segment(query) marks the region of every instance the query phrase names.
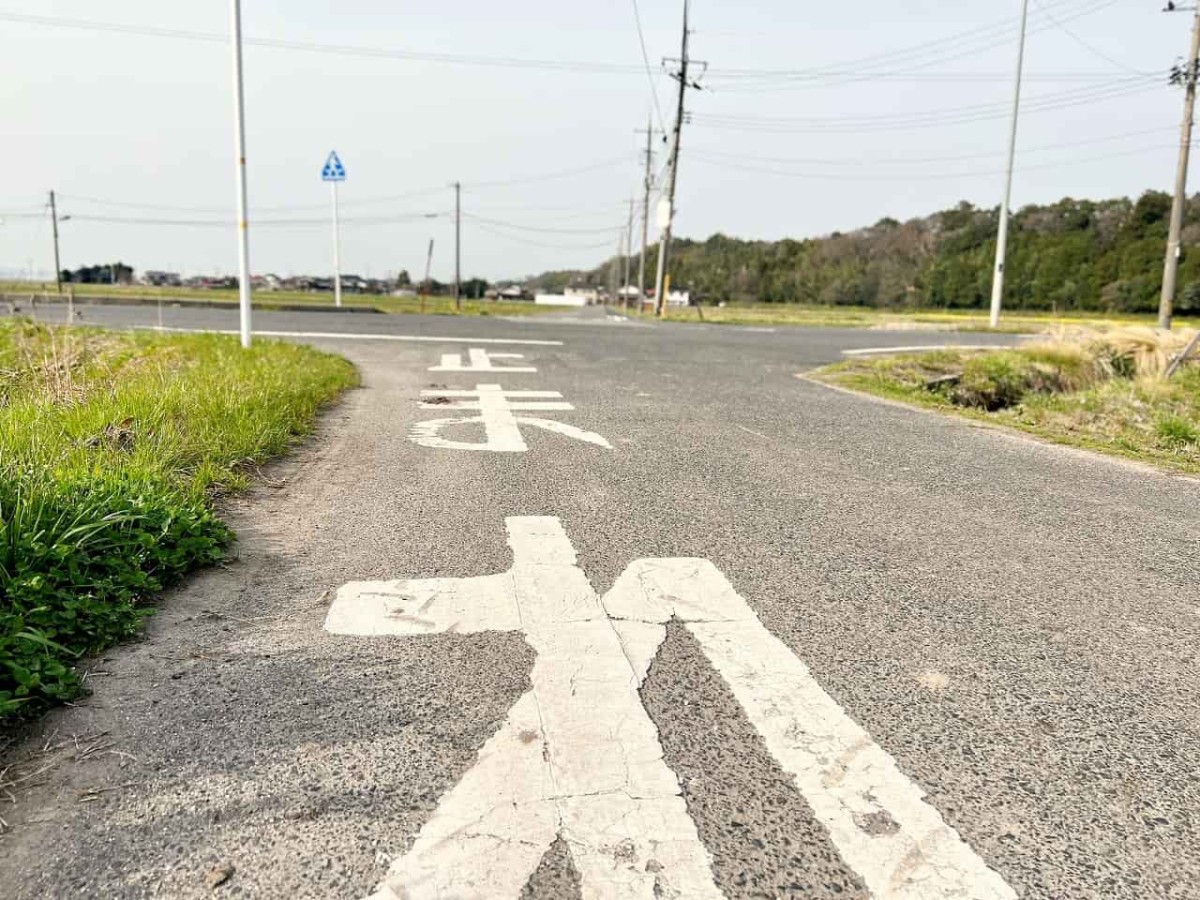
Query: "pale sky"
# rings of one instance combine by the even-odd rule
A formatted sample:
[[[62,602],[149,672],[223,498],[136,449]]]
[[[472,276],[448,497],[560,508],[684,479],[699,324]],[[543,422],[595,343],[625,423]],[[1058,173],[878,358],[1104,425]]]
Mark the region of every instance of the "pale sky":
[[[434,278],[453,275],[452,181],[463,182],[463,274],[504,279],[556,268],[593,266],[614,253],[631,194],[641,195],[640,129],[653,109],[630,0],[466,0],[382,4],[375,0],[243,0],[253,272],[326,274],[332,266],[329,188],[318,177],[327,152],[336,147],[349,172],[341,191],[343,272],[379,276],[404,268],[420,278],[428,239],[435,239]],[[854,3],[694,0],[692,56],[710,63],[701,92],[689,92],[679,180],[677,233],[687,237],[801,238],[929,213],[964,199],[989,207],[1000,202],[1020,0],[858,0]],[[41,211],[50,188],[59,192],[64,267],[121,260],[136,267],[206,274],[236,272],[231,68],[228,1],[165,3],[160,0],[0,0],[0,78],[4,128],[0,151],[0,272],[51,274],[50,224]],[[1164,74],[1187,50],[1191,13],[1163,14],[1159,0],[1032,0],[1014,204],[1171,189],[1182,98]],[[674,118],[674,84],[661,73],[661,57],[678,55],[682,0],[639,0],[647,47],[664,120]]]

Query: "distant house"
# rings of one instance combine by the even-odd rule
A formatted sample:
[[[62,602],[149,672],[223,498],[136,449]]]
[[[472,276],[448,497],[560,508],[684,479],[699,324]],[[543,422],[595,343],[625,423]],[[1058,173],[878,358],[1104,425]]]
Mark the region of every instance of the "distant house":
[[[598,290],[594,288],[574,287],[568,287],[564,289],[564,296],[577,300],[582,300],[582,303],[575,303],[571,305],[586,305],[599,303],[600,295]]]
[[[160,271],[145,271],[140,279],[143,284],[154,286],[181,286],[183,283],[180,273]]]
[[[690,291],[678,291],[672,290],[668,292],[667,301],[667,305],[671,306],[686,307],[691,305]]]
[[[521,285],[509,285],[495,292],[498,299],[510,301],[522,301],[530,299],[528,292]]]
[[[534,301],[536,305],[575,307],[583,307],[589,304],[588,298],[584,295],[580,294],[544,294],[540,293],[535,296]]]

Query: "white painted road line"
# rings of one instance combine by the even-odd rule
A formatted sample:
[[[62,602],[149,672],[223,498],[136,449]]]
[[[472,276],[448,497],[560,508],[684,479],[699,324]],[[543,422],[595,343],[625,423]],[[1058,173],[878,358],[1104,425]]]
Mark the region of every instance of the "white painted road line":
[[[466,343],[475,344],[508,345],[563,346],[563,342],[550,340],[465,337],[415,335],[393,335],[326,332],[273,331],[254,331],[256,337],[277,338],[320,338],[324,339],[434,343]],[[164,328],[141,326],[136,326],[136,330],[161,331],[176,333],[200,333],[230,335],[240,334],[233,330],[196,329],[182,328]]]
[[[481,750],[478,761],[446,795],[374,896],[375,900],[517,897],[556,838],[567,842],[581,878],[582,896],[591,900],[720,897],[709,860],[637,691],[674,618],[683,622],[727,684],[779,764],[790,772],[842,856],[877,898],[895,900],[1013,900],[1017,894],[969,848],[878,745],[821,689],[803,663],[764,626],[715,566],[703,559],[638,560],[630,564],[601,601],[576,563],[574,549],[556,517],[519,517],[506,520],[514,566],[506,573],[473,578],[351,583],[339,589],[324,626],[336,634],[384,636],[520,631],[537,653],[529,691],[516,702],[500,730]]]
[[[844,860],[858,874],[875,897],[896,900],[943,900],[947,898],[1013,900],[1017,894],[971,850],[933,807],[924,802],[924,792],[901,772],[893,759],[821,688],[804,664],[762,625],[755,613],[711,562],[703,559],[639,560],[627,568],[602,602],[611,619],[655,624],[659,642],[665,635],[665,623],[675,617],[683,622],[729,687],[774,758],[791,774]]]
[[[483,348],[469,348],[468,353],[468,360],[465,364],[461,353],[442,355],[440,364],[429,368],[430,372],[488,372],[511,373],[537,373],[537,368],[529,366],[496,366],[493,361],[501,359],[524,359],[523,354],[503,353],[489,353]]]
[[[408,438],[415,443],[431,448],[498,452],[526,452],[528,448],[520,431],[520,425],[528,425],[611,450],[612,446],[603,436],[545,418],[513,415],[515,411],[571,411],[575,406],[561,400],[562,394],[554,391],[505,391],[498,385],[477,385],[475,390],[457,390],[443,389],[422,391],[422,396],[442,399],[447,402],[422,401],[419,405],[421,409],[445,409],[478,411],[480,416],[447,418],[414,423]],[[467,424],[483,424],[485,436],[482,442],[456,441],[441,437],[444,429]]]

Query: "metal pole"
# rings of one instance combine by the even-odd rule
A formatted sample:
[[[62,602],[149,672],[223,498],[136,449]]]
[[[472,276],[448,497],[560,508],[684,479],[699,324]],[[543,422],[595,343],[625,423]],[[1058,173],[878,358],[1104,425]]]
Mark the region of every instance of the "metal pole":
[[[54,252],[55,275],[58,295],[62,295],[62,280],[59,247],[59,242],[58,219],[56,205],[56,198],[55,191],[51,190],[49,194],[50,205],[52,216],[52,224]]]
[[[434,240],[432,237],[429,242],[425,272],[423,284],[420,290],[420,312],[423,314],[426,310],[426,297],[430,290],[430,279],[431,265],[434,248]]]
[[[652,119],[648,118],[646,133],[647,137],[645,167],[641,245],[641,250],[639,264],[639,312],[643,308],[646,294],[646,268],[649,226],[649,204],[652,180],[653,151],[652,146],[653,124]]]
[[[332,191],[333,226],[334,289],[335,299],[335,307],[342,307],[341,267],[340,262],[340,235],[338,189],[338,181],[331,181]]]
[[[460,182],[454,182],[455,192],[455,273],[454,296],[456,312],[461,310],[461,186]]]
[[[627,309],[629,301],[632,261],[632,234],[635,200],[631,195],[625,231],[625,244],[622,307]]]
[[[1197,5],[1194,19],[1188,66],[1184,74],[1185,92],[1184,112],[1172,210],[1171,214],[1158,321],[1158,326],[1163,329],[1171,329],[1177,284],[1178,265],[1181,254],[1181,233],[1186,197],[1186,188],[1194,113],[1197,75],[1197,64],[1200,57],[1200,5]]]
[[[1020,102],[1028,8],[1028,0],[1022,0],[1022,8],[1013,102],[1008,149],[1005,188],[1000,214],[990,313],[990,327],[998,328],[1003,294],[1008,228]]]
[[[666,266],[671,240],[682,124],[683,124],[685,95],[688,84],[688,41],[689,37],[688,16],[688,0],[684,0],[683,30],[678,99],[670,166],[670,178],[667,197],[668,203],[668,214],[666,223],[661,236],[656,279],[656,314],[661,317],[666,309],[665,287],[666,283]]]
[[[233,69],[235,88],[235,141],[237,184],[239,283],[240,335],[242,347],[251,347],[251,295],[247,209],[247,193],[242,43],[240,0],[231,0],[233,40]]]

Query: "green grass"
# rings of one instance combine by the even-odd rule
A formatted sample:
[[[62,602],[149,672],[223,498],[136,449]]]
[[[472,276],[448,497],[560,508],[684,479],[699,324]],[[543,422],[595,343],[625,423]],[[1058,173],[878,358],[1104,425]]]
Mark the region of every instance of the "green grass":
[[[816,380],[944,412],[1003,425],[1059,443],[1100,451],[1187,473],[1200,473],[1200,364],[1190,364],[1169,381],[1156,374],[1138,375],[1133,361],[1100,341],[1089,346],[1068,344],[999,351],[941,351],[845,361],[811,373]]]
[[[350,294],[343,294],[344,307],[374,309],[382,313],[478,316],[517,316],[542,314],[553,309],[528,302],[498,301],[463,299],[459,310],[451,297],[429,296],[424,298]],[[146,301],[161,297],[171,300],[198,301],[233,305],[239,302],[238,292],[233,290],[131,285],[93,285],[80,284],[64,286],[64,290],[71,288],[77,296],[122,299],[133,302]],[[296,305],[329,308],[333,307],[333,294],[287,291],[255,291],[252,300],[255,309],[269,309]],[[21,282],[0,282],[0,293],[18,296],[34,294],[40,297],[47,290],[52,297],[56,292],[53,284]]]
[[[818,306],[795,304],[736,304],[723,307],[671,308],[665,317],[672,321],[761,326],[793,326],[859,328],[928,328],[953,331],[990,331],[987,312],[975,310],[888,310],[864,307]],[[1151,315],[1128,315],[1097,313],[1053,314],[1015,310],[1003,313],[999,331],[1011,333],[1046,332],[1065,327],[1085,327],[1103,330],[1132,325],[1154,325],[1155,317]],[[1177,320],[1183,325],[1200,326],[1200,321]]]
[[[254,467],[285,451],[311,428],[318,409],[358,382],[354,367],[340,358],[300,346],[263,341],[244,352],[234,339],[212,335],[171,336],[111,333],[0,321],[0,717],[29,712],[76,695],[81,687],[73,662],[137,633],[152,596],[193,569],[220,559],[232,536],[211,508],[214,495],[244,487]]]

